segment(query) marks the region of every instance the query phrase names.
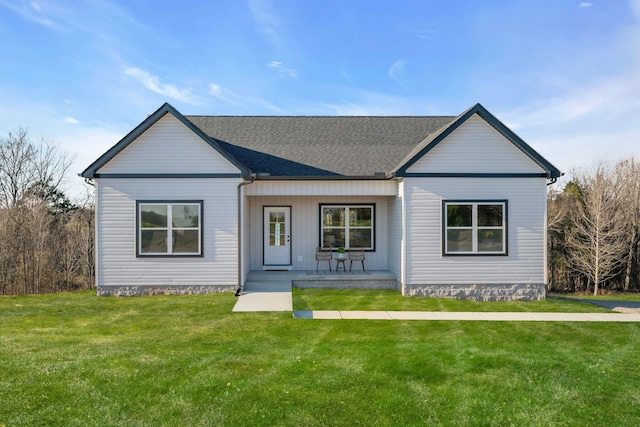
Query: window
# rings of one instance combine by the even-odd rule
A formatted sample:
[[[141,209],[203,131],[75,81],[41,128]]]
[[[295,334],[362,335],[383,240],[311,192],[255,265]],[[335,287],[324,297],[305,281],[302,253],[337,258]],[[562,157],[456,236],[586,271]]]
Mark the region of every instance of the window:
[[[350,248],[351,247],[358,247],[370,250],[374,250],[374,217],[375,205],[320,205],[321,217],[321,246]]]
[[[506,233],[507,201],[444,201],[443,206],[444,227],[443,238],[443,252],[447,255],[467,255],[471,254],[488,255],[507,255]]]
[[[201,223],[202,201],[185,201],[167,202],[145,201],[137,203],[138,209],[138,256],[162,256],[166,255],[183,256],[200,256],[202,252],[202,228]]]

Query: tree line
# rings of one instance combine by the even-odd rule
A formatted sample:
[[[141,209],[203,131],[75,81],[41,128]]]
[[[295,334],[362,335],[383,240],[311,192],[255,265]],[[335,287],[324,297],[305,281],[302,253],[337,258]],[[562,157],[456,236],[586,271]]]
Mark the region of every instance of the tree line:
[[[590,168],[573,171],[571,181],[562,189],[552,188],[548,194],[548,262],[549,290],[563,292],[592,292],[596,294],[607,291],[640,292],[640,162],[633,156],[612,166],[605,163],[600,163]]]
[[[74,203],[61,191],[60,186],[73,159],[59,150],[55,144],[43,139],[36,143],[32,142],[26,129],[19,129],[0,140],[0,294],[34,294],[91,289],[94,285],[94,206],[92,192]]]

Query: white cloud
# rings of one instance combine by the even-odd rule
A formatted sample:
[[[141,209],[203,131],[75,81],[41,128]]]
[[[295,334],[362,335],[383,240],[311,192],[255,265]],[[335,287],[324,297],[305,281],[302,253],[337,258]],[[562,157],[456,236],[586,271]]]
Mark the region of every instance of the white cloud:
[[[143,86],[152,91],[165,96],[181,101],[194,104],[195,101],[190,88],[184,89],[180,89],[174,85],[163,83],[161,82],[159,77],[155,76],[144,70],[134,67],[125,67],[124,72],[126,75],[134,78],[144,85]]]
[[[236,105],[244,107],[245,106],[241,101],[241,97],[235,93],[229,90],[224,89],[218,85],[214,83],[210,83],[208,93],[213,96],[223,101]]]
[[[579,7],[584,8],[588,8],[592,6],[592,3],[588,2],[581,2],[579,5]]]
[[[280,35],[281,19],[272,11],[272,7],[269,1],[265,0],[248,0],[248,6],[253,18],[257,22],[259,31],[264,34],[267,41],[275,45],[280,45]]]
[[[63,118],[63,123],[68,124],[78,124],[79,122],[78,120],[72,117],[68,116]]]
[[[610,77],[583,87],[568,89],[554,97],[531,104],[510,112],[496,113],[514,130],[544,156],[563,171],[592,164],[597,160],[606,160],[615,161],[633,156],[640,156],[640,123],[637,119],[640,114],[640,81],[637,77],[637,71],[630,74]]]
[[[341,87],[331,89],[330,93],[337,93],[341,94],[336,103],[319,103],[304,109],[303,111],[313,110],[318,111],[316,114],[344,115],[349,116],[375,116],[418,115],[438,115],[443,113],[431,104],[423,99],[408,97],[389,95],[384,93],[366,90]]]
[[[0,6],[10,10],[19,15],[23,18],[34,23],[56,30],[61,31],[65,29],[63,27],[48,16],[40,5],[35,2],[21,4],[17,2],[13,1],[0,0]]]
[[[388,75],[397,83],[403,87],[403,83],[401,81],[401,80],[403,76],[404,68],[406,64],[405,60],[400,59],[395,62],[390,68],[388,72]]]
[[[228,103],[247,109],[251,110],[252,114],[254,114],[256,110],[265,110],[280,114],[286,113],[285,110],[259,97],[245,96],[231,90],[222,87],[215,83],[210,83],[208,93],[216,98]]]
[[[640,0],[630,0],[630,7],[636,19],[640,20]]]
[[[272,61],[267,64],[267,68],[268,67],[276,71],[276,73],[280,76],[291,77],[293,78],[297,77],[297,73],[295,69],[292,69],[284,66],[281,62],[276,61]]]

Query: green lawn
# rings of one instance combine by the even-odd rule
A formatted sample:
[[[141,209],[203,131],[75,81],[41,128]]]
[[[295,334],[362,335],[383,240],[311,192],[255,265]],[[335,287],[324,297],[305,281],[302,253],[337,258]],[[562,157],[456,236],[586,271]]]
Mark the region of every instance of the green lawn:
[[[231,313],[236,298],[232,294],[124,298],[96,297],[88,292],[39,296],[0,297],[0,425],[15,426],[65,425],[152,426],[202,425],[273,426],[398,425],[631,426],[640,424],[640,324],[614,323],[310,320],[293,319],[290,313]],[[296,291],[296,309],[320,306],[313,298]],[[441,303],[445,310],[450,303],[418,301],[410,307]],[[533,306],[518,304],[508,310],[528,310]],[[552,301],[550,305],[577,303]]]
[[[591,304],[551,298],[538,302],[483,302],[403,296],[396,290],[364,290],[352,289],[338,290],[316,289],[299,289],[293,288],[293,301],[295,310],[339,310],[402,311],[453,311],[500,312],[609,312],[610,310],[597,307]]]

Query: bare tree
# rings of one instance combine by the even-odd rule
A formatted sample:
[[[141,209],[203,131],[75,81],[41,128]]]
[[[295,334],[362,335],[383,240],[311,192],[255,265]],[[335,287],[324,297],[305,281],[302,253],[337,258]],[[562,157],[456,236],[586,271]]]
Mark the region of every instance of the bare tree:
[[[635,276],[638,280],[638,272],[640,237],[640,163],[633,157],[620,162],[616,165],[615,170],[616,179],[622,183],[620,195],[621,197],[621,205],[623,217],[628,231],[628,247],[626,261],[624,280],[624,289],[626,292],[630,290]]]
[[[29,142],[27,130],[21,127],[16,133],[9,133],[8,138],[0,141],[0,207],[10,208],[16,205],[22,198],[33,181],[34,171],[33,164],[35,157],[35,147]]]
[[[569,222],[570,202],[574,199],[556,186],[549,187],[547,201],[547,241],[548,255],[549,259],[547,264],[549,281],[548,286],[548,291],[555,291],[566,290],[569,283],[568,271],[566,257],[566,236]],[[565,286],[560,286],[562,282]]]
[[[27,130],[21,128],[0,141],[0,293],[37,293],[76,289],[85,284],[91,287],[93,278],[84,277],[85,272],[93,273],[92,267],[87,267],[87,257],[93,257],[93,222],[85,219],[88,210],[92,211],[91,207],[84,208],[81,215],[73,215],[79,208],[69,200],[60,187],[72,160],[66,153],[60,151],[56,145],[43,139],[37,145],[30,142]]]
[[[570,257],[573,267],[588,278],[594,285],[594,295],[597,295],[602,285],[619,271],[623,263],[628,241],[621,207],[620,190],[620,182],[615,179],[615,175],[603,164],[599,164],[591,171],[577,171],[572,174],[579,190],[571,217],[573,221],[573,230],[568,240],[568,244],[572,252]]]

